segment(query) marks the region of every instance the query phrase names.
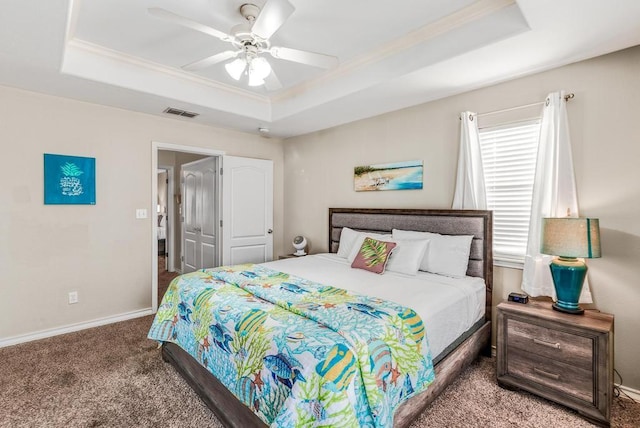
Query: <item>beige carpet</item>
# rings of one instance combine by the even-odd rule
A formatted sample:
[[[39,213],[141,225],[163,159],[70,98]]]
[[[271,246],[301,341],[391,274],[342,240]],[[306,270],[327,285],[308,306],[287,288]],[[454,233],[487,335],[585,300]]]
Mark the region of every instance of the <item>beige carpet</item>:
[[[172,279],[179,275],[177,272],[170,272],[166,270],[166,260],[164,256],[158,256],[158,301],[161,301]]]
[[[146,333],[151,321],[151,316],[120,323],[6,348],[0,349],[1,372],[0,381],[0,427],[220,427],[219,423],[169,364],[163,363],[156,343],[146,339]],[[567,409],[527,394],[500,389],[495,382],[495,360],[483,358],[469,369],[434,402],[413,426],[418,427],[588,427],[593,426]],[[613,427],[640,427],[640,404],[615,399],[613,414]]]

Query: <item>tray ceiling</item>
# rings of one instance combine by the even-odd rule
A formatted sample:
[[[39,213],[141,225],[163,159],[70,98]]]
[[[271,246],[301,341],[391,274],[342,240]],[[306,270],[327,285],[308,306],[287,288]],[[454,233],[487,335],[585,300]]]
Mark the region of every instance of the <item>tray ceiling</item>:
[[[183,71],[183,65],[229,49],[229,45],[217,39],[151,16],[146,9],[157,6],[226,32],[244,20],[238,10],[245,1],[227,0],[196,0],[178,2],[174,0],[49,0],[23,0],[4,5],[0,21],[0,84],[12,86],[158,115],[169,106],[201,114],[192,121],[257,133],[258,127],[267,127],[275,137],[286,137],[307,133],[424,102],[632,46],[640,43],[640,1],[618,0],[615,8],[608,2],[593,0],[450,0],[352,1],[328,0],[309,2],[290,0],[296,10],[272,38],[272,44],[337,56],[340,65],[327,70],[268,57],[283,87],[275,92],[230,79],[221,63],[196,72]],[[257,0],[253,2],[261,7],[265,0]]]

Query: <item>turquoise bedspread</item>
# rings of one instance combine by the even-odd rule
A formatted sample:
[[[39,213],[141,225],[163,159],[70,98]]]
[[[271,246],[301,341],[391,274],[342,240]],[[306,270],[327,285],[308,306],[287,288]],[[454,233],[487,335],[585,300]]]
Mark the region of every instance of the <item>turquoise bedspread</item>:
[[[176,343],[202,364],[268,425],[283,427],[329,426],[336,427],[370,426],[392,427],[394,409],[404,400],[424,390],[435,378],[423,321],[413,310],[388,301],[352,293],[257,265],[239,265],[205,270],[181,276],[174,280],[165,295],[149,332],[150,339]]]

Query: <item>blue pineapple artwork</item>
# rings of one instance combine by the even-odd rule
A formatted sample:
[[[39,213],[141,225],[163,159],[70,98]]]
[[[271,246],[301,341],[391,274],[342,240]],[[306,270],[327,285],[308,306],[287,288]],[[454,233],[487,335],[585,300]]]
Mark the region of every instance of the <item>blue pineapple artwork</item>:
[[[80,204],[95,205],[96,201],[95,182],[95,158],[82,157],[50,154],[44,154],[44,204]]]

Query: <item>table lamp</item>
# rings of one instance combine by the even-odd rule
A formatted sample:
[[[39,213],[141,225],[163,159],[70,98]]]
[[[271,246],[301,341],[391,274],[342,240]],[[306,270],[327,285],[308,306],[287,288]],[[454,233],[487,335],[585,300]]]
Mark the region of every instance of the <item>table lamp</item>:
[[[577,258],[601,258],[599,226],[599,220],[587,218],[544,218],[542,226],[542,244],[540,253],[558,256],[551,261],[550,268],[558,301],[552,305],[554,309],[563,312],[573,314],[583,314],[584,310],[578,304],[587,270],[586,264]]]

